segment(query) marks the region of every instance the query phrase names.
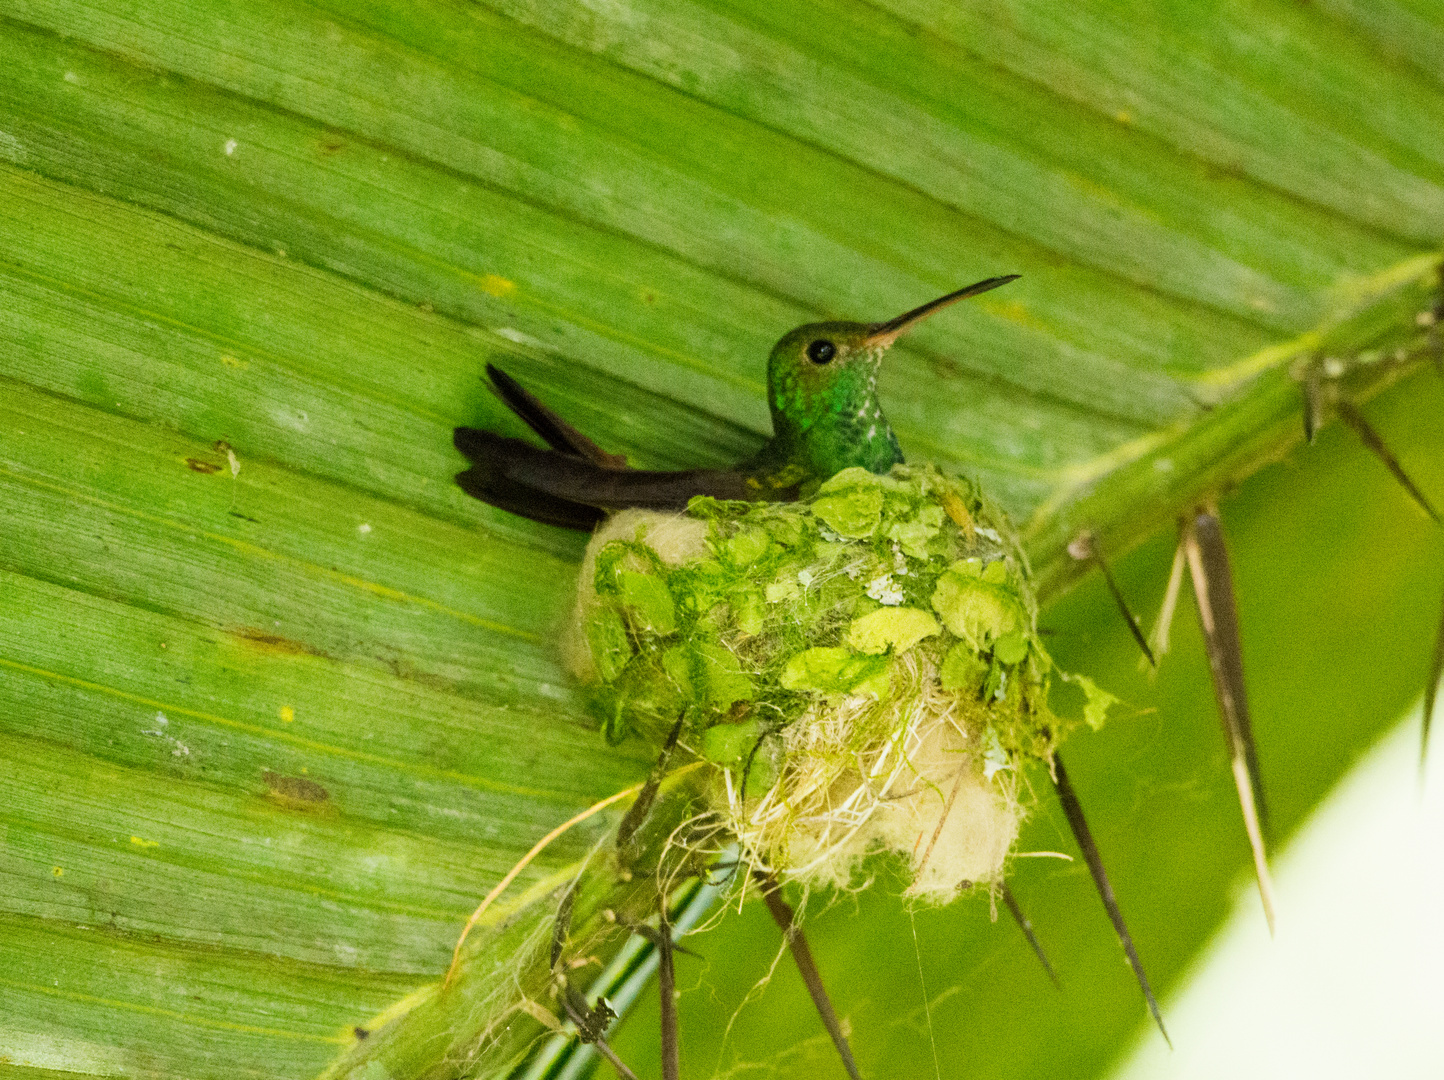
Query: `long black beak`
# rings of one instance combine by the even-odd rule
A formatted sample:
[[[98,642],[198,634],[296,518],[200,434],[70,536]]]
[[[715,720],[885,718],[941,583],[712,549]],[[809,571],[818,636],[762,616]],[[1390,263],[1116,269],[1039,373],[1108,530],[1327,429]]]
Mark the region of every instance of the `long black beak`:
[[[986,279],[945,295],[884,323],[873,324],[865,344],[870,347],[880,346],[885,348],[893,343],[899,336],[918,322],[937,311],[960,300],[976,296],[1016,280],[1020,275],[1015,274]]]

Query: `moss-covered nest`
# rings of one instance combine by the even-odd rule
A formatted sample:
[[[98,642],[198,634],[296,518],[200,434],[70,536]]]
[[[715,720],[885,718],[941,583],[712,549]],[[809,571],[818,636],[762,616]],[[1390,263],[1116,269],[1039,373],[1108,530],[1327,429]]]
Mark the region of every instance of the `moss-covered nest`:
[[[621,512],[600,528],[589,547],[565,649],[573,673],[589,688],[611,739],[637,734],[659,746],[683,716],[680,746],[710,764],[703,785],[711,816],[739,841],[748,859],[780,877],[843,886],[853,881],[860,859],[879,850],[896,852],[906,866],[912,894],[943,903],[969,884],[998,882],[1020,823],[1019,776],[1024,759],[1049,760],[1060,730],[1046,703],[1052,664],[1036,633],[1036,609],[1022,555],[1005,520],[970,483],[927,467],[898,467],[882,477],[856,468],[838,473],[807,500],[783,505],[694,499],[684,514]]]

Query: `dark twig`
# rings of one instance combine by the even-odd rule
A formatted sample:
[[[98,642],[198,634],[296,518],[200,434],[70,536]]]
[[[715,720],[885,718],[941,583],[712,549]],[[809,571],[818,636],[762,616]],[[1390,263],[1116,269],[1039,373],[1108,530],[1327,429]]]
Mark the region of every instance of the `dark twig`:
[[[619,851],[624,851],[632,837],[647,817],[668,767],[669,760],[677,744],[687,716],[685,711],[677,720],[667,737],[657,761],[636,800],[628,810],[618,828],[615,847]]]
[[[663,902],[658,936],[656,940],[658,955],[662,1070],[664,1080],[680,1080],[680,1064],[678,1030],[678,1019],[675,996],[675,975],[671,927],[667,923],[666,906]]]
[[[805,938],[796,923],[795,913],[782,897],[780,883],[770,876],[759,871],[755,873],[770,913],[782,931],[801,975],[822,1021],[836,1048],[851,1080],[862,1080]]]
[[[1372,427],[1357,407],[1346,397],[1339,395],[1334,402],[1334,408],[1341,419],[1353,429],[1365,446],[1383,462],[1394,477],[1415,501],[1436,523],[1444,524],[1439,513],[1404,470],[1401,464],[1384,442],[1377,430]]]
[[[602,1054],[612,1065],[619,1075],[625,1080],[639,1080],[636,1076],[620,1059],[603,1038],[598,1038],[594,1044],[598,1052]]]
[[[625,923],[631,930],[650,944],[657,951],[660,1005],[662,1068],[664,1080],[679,1080],[680,1071],[678,1033],[678,1018],[675,996],[675,976],[674,953],[679,952],[688,953],[688,950],[676,946],[664,903],[661,907],[659,927],[655,928],[643,923]]]
[[[605,1041],[604,1034],[616,1014],[605,1000],[599,998],[596,1005],[589,1009],[583,997],[575,988],[568,984],[563,992],[562,999],[564,1010],[577,1029],[579,1038],[583,1043],[592,1045],[611,1063],[623,1080],[637,1080],[636,1076],[621,1060]]]
[[[620,1059],[605,1041],[604,1035],[611,1022],[617,1015],[605,999],[599,997],[595,1006],[589,1008],[583,996],[562,972],[560,976],[563,986],[560,996],[564,1011],[576,1027],[580,1042],[593,1045],[614,1067],[624,1080],[637,1080],[636,1076]],[[576,888],[575,882],[567,891],[559,904],[554,924],[550,955],[550,965],[554,973],[558,968],[569,933]]]
[[[1159,1008],[1114,894],[1099,852],[1086,821],[1081,804],[1068,778],[1061,758],[1055,754],[1053,761],[1056,787],[1063,810],[1092,876],[1101,900],[1117,934],[1145,998],[1150,1012],[1166,1042],[1172,1048]]]
[[[1056,988],[1062,989],[1060,980],[1037,939],[1031,922],[1022,910],[1016,898],[1007,885],[1003,884],[1000,889],[1003,900],[1039,961]]]
[[[645,923],[638,923],[627,920],[621,920],[619,915],[619,920],[632,932],[643,938],[655,948],[660,949],[661,945],[662,931]],[[671,954],[681,954],[700,959],[700,954],[676,944],[674,939],[675,931],[670,931],[668,938]]]
[[[1272,885],[1267,859],[1268,814],[1248,707],[1234,589],[1229,561],[1218,517],[1211,511],[1199,509],[1185,529],[1184,542],[1193,581],[1218,707],[1229,747],[1236,788],[1255,863],[1257,882],[1271,935],[1274,929],[1275,919]]]
[[[1151,666],[1157,668],[1157,660],[1136,617],[1128,606],[1118,585],[1106,561],[1099,555],[1095,555],[1095,560],[1102,572],[1107,585],[1136,642]]]

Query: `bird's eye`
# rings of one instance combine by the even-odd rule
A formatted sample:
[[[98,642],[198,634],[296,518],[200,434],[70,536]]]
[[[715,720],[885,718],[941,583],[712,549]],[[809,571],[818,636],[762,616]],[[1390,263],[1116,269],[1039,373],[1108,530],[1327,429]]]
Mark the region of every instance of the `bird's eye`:
[[[807,356],[813,363],[821,365],[830,362],[836,354],[836,348],[832,341],[822,339],[812,341],[807,348]]]

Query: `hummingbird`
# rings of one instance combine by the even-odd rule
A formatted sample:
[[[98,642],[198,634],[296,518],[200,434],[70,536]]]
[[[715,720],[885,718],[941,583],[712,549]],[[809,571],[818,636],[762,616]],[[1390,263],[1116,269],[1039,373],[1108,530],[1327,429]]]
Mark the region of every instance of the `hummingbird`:
[[[773,435],[752,458],[726,469],[655,471],[631,469],[623,456],[607,452],[563,420],[505,372],[488,363],[487,374],[500,399],[547,444],[546,450],[524,441],[469,427],[455,428],[454,443],[473,465],[455,477],[462,490],[489,504],[536,521],[589,531],[611,511],[625,509],[682,510],[692,497],[702,495],[728,500],[793,501],[843,469],[858,466],[880,475],[904,460],[898,441],[883,413],[875,389],[881,361],[892,343],[921,320],[954,303],[1007,284],[1019,274],[982,279],[881,323],[834,321],[805,324],[784,335],[772,349],[768,364],[768,393]]]

